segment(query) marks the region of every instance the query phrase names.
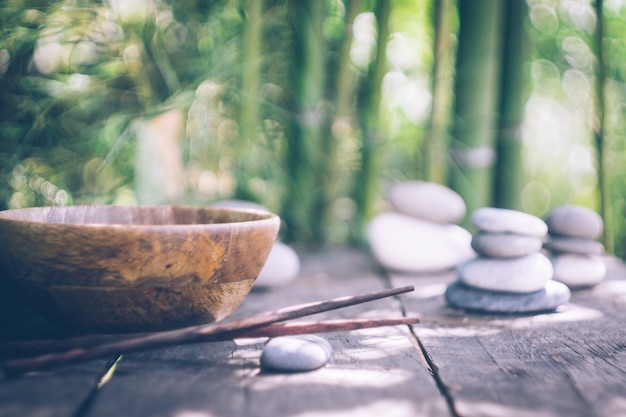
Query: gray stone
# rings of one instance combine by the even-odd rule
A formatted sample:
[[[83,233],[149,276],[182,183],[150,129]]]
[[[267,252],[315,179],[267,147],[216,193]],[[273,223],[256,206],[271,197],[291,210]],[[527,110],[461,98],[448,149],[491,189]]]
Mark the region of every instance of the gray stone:
[[[541,238],[535,236],[523,235],[512,233],[491,233],[483,232],[474,235],[471,244],[473,249],[478,253],[485,256],[503,258],[524,256],[539,251],[542,247],[543,242]]]
[[[332,352],[332,348],[328,341],[321,337],[313,335],[299,335],[297,336],[288,336],[272,338],[265,344],[260,360],[261,368],[267,371],[282,372],[303,372],[317,369],[325,365],[328,361]]]
[[[554,272],[554,279],[563,283],[573,288],[587,287],[596,285],[602,282],[606,276],[607,270],[606,265],[602,259],[596,256],[589,255],[567,254],[560,254],[551,256]]]
[[[285,285],[293,281],[298,275],[300,271],[300,260],[298,254],[288,245],[280,241],[276,241],[273,246],[266,262],[259,274],[254,287],[269,287]]]
[[[493,233],[512,233],[540,237],[544,237],[547,233],[547,226],[543,220],[531,214],[514,210],[487,207],[483,207],[474,211],[471,216],[471,222],[475,227],[481,231]]]
[[[551,279],[553,274],[552,265],[549,259],[540,253],[533,253],[522,257],[510,258],[498,258],[478,257],[464,263],[458,267],[459,280],[467,285],[485,290],[521,293],[528,293],[540,290]]]
[[[452,224],[441,224],[426,221],[395,212],[386,212],[378,215],[368,224],[367,235],[368,242],[374,258],[384,267],[391,270],[419,273],[441,271],[453,268],[476,255],[471,248],[471,234],[460,226]]]
[[[564,236],[560,235],[549,235],[548,240],[543,244],[544,248],[552,252],[565,253],[596,255],[602,255],[605,251],[604,245],[600,242],[590,239]]]
[[[389,202],[396,211],[424,220],[440,223],[457,223],[461,221],[465,215],[466,211],[466,207],[465,203],[459,194],[447,187],[436,183],[420,181],[410,181],[395,184],[389,188],[388,198]]]
[[[602,233],[604,228],[603,221],[600,215],[594,211],[585,207],[574,205],[564,205],[555,208],[548,213],[545,220],[549,228],[549,232],[552,234],[583,238],[595,240],[599,238]]]
[[[493,292],[476,289],[459,282],[455,282],[448,287],[445,293],[446,300],[452,307],[469,310],[490,313],[525,314],[553,311],[561,305],[568,302],[572,296],[568,287],[562,283],[550,280],[540,291],[524,294]]]

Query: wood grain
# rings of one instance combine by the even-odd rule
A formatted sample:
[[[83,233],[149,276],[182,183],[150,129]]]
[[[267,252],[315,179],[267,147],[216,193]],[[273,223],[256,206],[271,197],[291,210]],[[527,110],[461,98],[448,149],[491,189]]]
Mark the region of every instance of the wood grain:
[[[118,367],[117,375],[95,403],[90,416],[97,417],[114,415],[123,403],[126,416],[181,416],[185,415],[214,416],[279,416],[450,416],[449,412],[407,327],[398,326],[323,335],[332,344],[333,352],[329,364],[314,372],[290,374],[260,372],[259,361],[264,339],[240,340],[233,344],[219,343],[170,348],[126,355]],[[295,303],[305,303],[342,294],[359,293],[382,290],[385,286],[367,257],[360,251],[343,250],[302,252],[303,269],[300,277],[288,287],[252,291],[232,317],[234,319],[269,309],[277,309]],[[357,317],[366,319],[397,316],[401,312],[398,300],[394,297],[317,315],[320,320]]]
[[[626,269],[621,262],[607,259],[612,274],[605,283],[593,289],[574,291],[572,301],[555,313],[525,316],[487,315],[466,312],[449,308],[443,297],[444,284],[457,278],[453,273],[424,276],[390,274],[393,285],[416,285],[416,293],[403,298],[406,308],[419,311],[426,326],[415,326],[415,331],[442,387],[444,394],[448,396],[457,414],[463,416],[499,416],[503,415],[556,417],[565,415],[577,417],[626,415],[626,333],[622,331],[626,318],[626,297],[617,302],[615,293],[626,295]]]
[[[267,257],[278,232],[279,218],[271,213],[253,210],[191,207],[171,207],[77,206],[0,211],[0,236],[5,244],[0,249],[0,265],[36,309],[49,319],[85,332],[131,332],[161,330],[221,320],[232,312],[250,290]]]
[[[572,302],[555,313],[526,316],[479,315],[449,308],[442,297],[446,284],[457,278],[453,272],[418,276],[391,274],[385,278],[364,252],[342,248],[301,249],[303,274],[290,286],[272,289],[254,289],[228,319],[237,320],[255,313],[342,295],[410,285],[417,287],[412,293],[318,315],[319,319],[395,317],[400,314],[421,316],[420,325],[370,329],[324,335],[334,348],[328,365],[310,373],[288,374],[260,372],[259,359],[265,338],[170,347],[124,355],[113,378],[97,396],[87,416],[100,417],[115,415],[169,417],[274,416],[278,417],[351,416],[441,416],[458,417],[523,416],[554,417],[559,416],[620,417],[626,415],[626,335],[623,329],[626,318],[626,269],[621,261],[609,260],[610,279],[595,288],[575,292]],[[41,416],[65,416],[79,404],[102,364],[96,361],[28,375],[16,380],[0,379],[0,415]]]

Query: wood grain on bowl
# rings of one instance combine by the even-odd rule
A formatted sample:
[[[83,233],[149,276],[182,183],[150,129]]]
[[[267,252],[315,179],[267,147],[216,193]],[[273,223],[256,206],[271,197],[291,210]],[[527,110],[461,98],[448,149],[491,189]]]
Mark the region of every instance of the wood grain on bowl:
[[[0,251],[0,262],[35,308],[48,318],[84,331],[141,331],[171,328],[215,321],[224,318],[236,308],[251,288],[267,257],[278,232],[279,220],[277,216],[266,211],[201,207],[75,206],[25,209],[0,212],[0,235],[6,243]]]

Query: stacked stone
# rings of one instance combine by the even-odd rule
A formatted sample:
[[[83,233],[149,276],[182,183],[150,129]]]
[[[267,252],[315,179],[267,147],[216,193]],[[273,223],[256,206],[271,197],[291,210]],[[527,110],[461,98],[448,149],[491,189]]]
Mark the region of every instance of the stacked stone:
[[[452,270],[459,264],[475,256],[470,244],[471,234],[457,224],[464,218],[466,211],[465,203],[458,193],[440,184],[421,181],[411,181],[398,183],[390,187],[388,194],[389,209],[377,215],[368,225],[367,238],[373,255],[382,267],[391,270],[412,273],[425,273]]]
[[[545,219],[548,229],[548,239],[544,244],[544,248],[549,251],[549,255],[554,269],[554,279],[563,283],[572,288],[582,288],[596,285],[603,281],[607,271],[606,266],[601,257],[604,253],[604,245],[597,241],[604,228],[603,221],[600,215],[588,208],[574,205],[562,205],[549,212]]]
[[[458,280],[447,288],[445,296],[450,305],[457,308],[495,313],[533,313],[553,310],[570,299],[569,287],[552,280],[553,270],[550,260],[540,252],[543,242],[548,230],[546,223],[542,219],[519,211],[487,207],[476,210],[471,217],[471,223],[479,231],[473,236],[471,246],[480,255],[458,266]]]

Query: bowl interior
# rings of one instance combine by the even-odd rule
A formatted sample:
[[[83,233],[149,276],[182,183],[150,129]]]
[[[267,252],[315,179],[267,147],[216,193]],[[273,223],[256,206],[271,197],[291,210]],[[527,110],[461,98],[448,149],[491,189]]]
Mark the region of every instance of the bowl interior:
[[[149,206],[69,206],[67,207],[47,207],[2,211],[0,217],[9,220],[42,223],[54,223],[80,225],[116,225],[139,226],[183,225],[234,223],[257,221],[275,217],[273,213],[252,209],[242,209],[207,207]]]

